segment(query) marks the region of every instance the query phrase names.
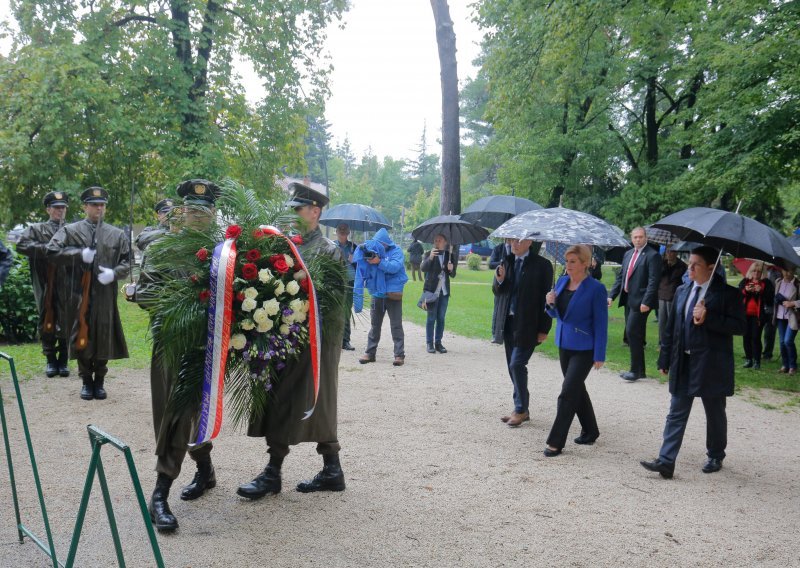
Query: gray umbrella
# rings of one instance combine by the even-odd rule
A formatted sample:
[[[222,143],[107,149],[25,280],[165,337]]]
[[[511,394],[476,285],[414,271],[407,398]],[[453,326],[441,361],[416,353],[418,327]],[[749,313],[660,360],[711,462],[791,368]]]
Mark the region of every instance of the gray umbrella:
[[[589,214],[561,207],[533,210],[517,216],[507,221],[491,233],[490,237],[505,238],[528,239],[538,241],[551,241],[568,244],[584,244],[604,247],[629,246],[627,240],[617,232],[612,225],[601,219]]]
[[[334,228],[343,223],[348,225],[351,230],[364,231],[376,231],[382,228],[390,229],[392,226],[386,217],[372,207],[360,204],[344,203],[335,206],[323,212],[320,218],[320,224]]]
[[[449,245],[457,245],[473,243],[485,239],[488,235],[488,230],[472,223],[461,219],[456,215],[442,215],[432,218],[424,222],[411,231],[412,236],[421,242],[432,243],[437,235],[442,234],[447,240]]]
[[[680,241],[679,238],[669,231],[651,226],[647,226],[645,229],[647,240],[661,245],[670,246]]]
[[[478,199],[461,214],[461,219],[472,222],[483,227],[494,228],[498,227],[506,221],[515,216],[528,211],[543,208],[538,204],[528,199],[507,195],[495,195]]]

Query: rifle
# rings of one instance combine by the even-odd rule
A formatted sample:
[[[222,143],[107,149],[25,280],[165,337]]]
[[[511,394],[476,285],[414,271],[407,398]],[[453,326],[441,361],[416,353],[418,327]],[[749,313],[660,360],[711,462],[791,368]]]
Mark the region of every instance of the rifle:
[[[53,262],[47,262],[47,268],[46,279],[47,291],[45,297],[45,311],[43,323],[43,333],[50,334],[54,333],[55,329],[55,317],[53,305],[53,291],[55,286],[56,266]],[[59,230],[63,225],[63,220],[59,222]]]
[[[75,343],[75,349],[80,352],[88,346],[89,334],[89,328],[87,318],[91,294],[91,285],[94,272],[94,259],[91,266],[83,272],[81,279],[82,297],[78,315],[78,331]],[[102,216],[98,221],[92,236],[91,249],[96,251],[97,233],[100,229],[102,222]]]

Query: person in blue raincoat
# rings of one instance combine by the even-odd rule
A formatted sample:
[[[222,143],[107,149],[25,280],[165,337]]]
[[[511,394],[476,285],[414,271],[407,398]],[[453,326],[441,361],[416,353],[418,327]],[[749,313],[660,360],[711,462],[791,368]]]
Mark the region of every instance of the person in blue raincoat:
[[[372,299],[370,313],[371,326],[365,353],[358,361],[362,364],[375,362],[377,349],[380,338],[384,316],[388,311],[394,348],[394,366],[403,366],[405,357],[404,348],[404,334],[402,324],[402,300],[403,288],[408,279],[405,271],[403,250],[394,243],[386,229],[382,227],[372,239],[359,246],[353,256],[353,261],[356,265],[356,272],[354,294],[354,305],[356,313],[360,313],[363,308],[364,296],[364,287],[368,290]]]

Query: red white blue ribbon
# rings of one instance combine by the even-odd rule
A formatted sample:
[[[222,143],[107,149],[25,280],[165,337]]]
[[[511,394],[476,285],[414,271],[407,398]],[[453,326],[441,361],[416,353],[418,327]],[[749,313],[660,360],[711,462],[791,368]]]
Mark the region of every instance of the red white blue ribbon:
[[[308,291],[309,311],[309,348],[311,352],[313,375],[314,397],[310,409],[305,412],[302,420],[308,419],[314,412],[318,398],[320,382],[321,338],[318,309],[318,305],[315,288],[309,272],[295,244],[275,226],[261,226],[262,233],[269,236],[277,236],[285,239],[290,247],[300,269],[304,271],[309,282]]]
[[[234,239],[228,239],[215,246],[210,269],[210,294],[208,312],[208,324],[202,396],[197,437],[194,446],[214,439],[220,431],[223,412],[223,391],[231,330],[234,273],[237,251]]]

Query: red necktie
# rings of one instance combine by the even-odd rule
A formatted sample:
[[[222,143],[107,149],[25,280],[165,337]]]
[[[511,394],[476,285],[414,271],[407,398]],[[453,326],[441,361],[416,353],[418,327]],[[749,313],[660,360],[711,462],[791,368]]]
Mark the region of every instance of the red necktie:
[[[624,290],[627,294],[628,290],[628,284],[636,262],[638,258],[639,253],[639,249],[635,249],[630,262],[628,268],[626,275]]]

